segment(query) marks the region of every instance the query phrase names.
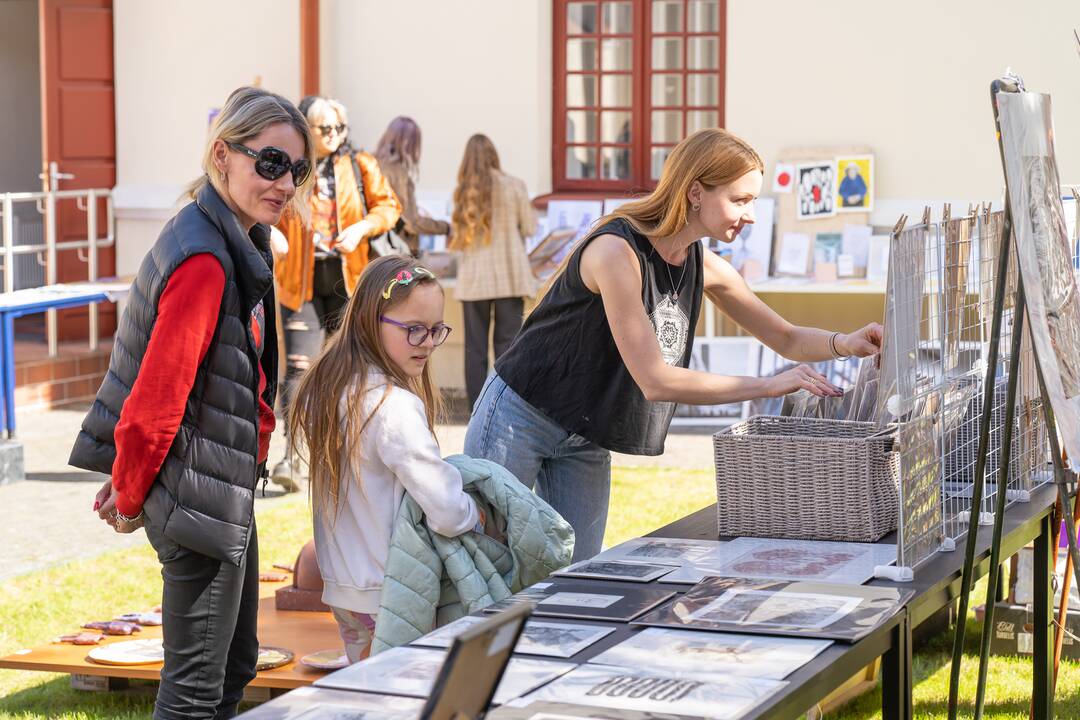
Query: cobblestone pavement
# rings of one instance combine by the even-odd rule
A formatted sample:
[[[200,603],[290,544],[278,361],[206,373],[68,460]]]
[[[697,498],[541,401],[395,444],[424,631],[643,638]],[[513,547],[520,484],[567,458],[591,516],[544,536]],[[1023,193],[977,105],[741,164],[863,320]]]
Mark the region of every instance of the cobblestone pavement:
[[[125,535],[116,534],[92,512],[93,497],[107,477],[73,468],[66,462],[86,407],[68,409],[17,411],[18,439],[24,446],[25,481],[0,486],[0,506],[7,510],[5,522],[0,525],[0,580],[69,560],[96,555],[109,550],[139,545],[146,541],[142,532]],[[617,466],[642,466],[708,468],[712,466],[712,449],[710,435],[673,434],[669,436],[665,455],[655,458],[615,455],[612,463]],[[465,425],[445,425],[437,430],[444,454],[461,452]],[[257,504],[269,507],[285,495],[276,485],[267,484],[265,497],[257,493]],[[273,436],[270,457],[273,462],[283,456],[284,438],[279,431]]]

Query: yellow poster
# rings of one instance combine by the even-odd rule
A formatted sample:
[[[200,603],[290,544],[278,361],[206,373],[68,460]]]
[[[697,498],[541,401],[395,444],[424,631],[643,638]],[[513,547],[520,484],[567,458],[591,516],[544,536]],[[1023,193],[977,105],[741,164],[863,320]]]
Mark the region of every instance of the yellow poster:
[[[873,155],[861,155],[859,156],[840,156],[835,159],[835,175],[837,179],[837,192],[835,204],[837,212],[867,212],[873,209],[874,182],[873,177]]]

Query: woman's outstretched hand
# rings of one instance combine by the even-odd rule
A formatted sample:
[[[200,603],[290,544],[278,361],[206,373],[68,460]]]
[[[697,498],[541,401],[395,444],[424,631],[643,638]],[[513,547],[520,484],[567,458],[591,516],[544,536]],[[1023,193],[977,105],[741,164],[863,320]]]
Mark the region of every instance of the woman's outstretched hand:
[[[874,322],[850,334],[842,334],[836,338],[836,349],[841,355],[857,357],[864,357],[874,355],[880,352],[883,338],[883,328],[881,324]]]
[[[802,389],[806,390],[819,397],[833,397],[840,396],[844,393],[838,388],[830,383],[823,375],[807,365],[800,365],[789,370],[769,378],[767,388],[769,397],[780,397]]]

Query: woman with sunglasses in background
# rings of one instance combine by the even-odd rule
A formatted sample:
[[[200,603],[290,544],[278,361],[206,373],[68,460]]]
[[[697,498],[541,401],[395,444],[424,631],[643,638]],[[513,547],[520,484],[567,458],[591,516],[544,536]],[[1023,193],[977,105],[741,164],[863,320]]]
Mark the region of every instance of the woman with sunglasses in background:
[[[257,660],[258,546],[253,504],[256,485],[265,472],[269,439],[274,427],[277,363],[270,228],[294,202],[303,210],[315,155],[305,119],[287,99],[254,87],[235,90],[213,123],[202,161],[203,175],[189,188],[192,201],[167,223],[153,248],[141,264],[115,337],[109,371],[85,420],[69,461],[74,466],[111,475],[96,497],[95,511],[119,533],[130,533],[142,526],[163,567],[162,613],[164,657],[154,717],[170,719],[225,718],[234,716],[246,685],[255,677]]]
[[[287,364],[282,390],[282,409],[290,402],[292,385],[319,352],[327,335],[337,329],[340,314],[368,260],[368,240],[389,231],[401,216],[401,205],[372,154],[355,150],[349,142],[347,112],[340,102],[326,97],[308,96],[298,106],[309,122],[317,156],[315,186],[310,199],[310,225],[298,213],[285,213],[274,232],[275,266]],[[289,442],[284,459],[273,467],[270,478],[287,491],[296,491],[302,472]]]

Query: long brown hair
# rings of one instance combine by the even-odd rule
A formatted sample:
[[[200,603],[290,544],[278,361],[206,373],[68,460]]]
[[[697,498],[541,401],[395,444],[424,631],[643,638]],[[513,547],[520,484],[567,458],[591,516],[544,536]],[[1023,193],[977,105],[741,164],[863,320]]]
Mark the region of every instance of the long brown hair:
[[[398,116],[391,121],[379,141],[374,154],[380,164],[384,164],[388,161],[396,161],[401,163],[405,168],[408,174],[415,182],[418,178],[418,170],[421,147],[421,132],[419,127],[413,119],[405,116]]]
[[[688,193],[694,181],[698,181],[707,190],[732,183],[746,173],[755,170],[764,172],[764,163],[759,154],[744,140],[722,128],[705,128],[690,135],[676,146],[666,160],[657,186],[649,195],[624,203],[594,224],[594,229],[618,218],[626,219],[637,232],[652,238],[661,238],[673,235],[687,224],[690,208]],[[576,248],[565,256],[559,268],[551,276],[537,297],[536,307],[565,269]]]
[[[321,353],[300,379],[288,409],[290,441],[295,448],[306,448],[312,502],[334,517],[349,487],[342,487],[344,471],[350,468],[356,478],[360,478],[359,440],[364,428],[395,385],[419,396],[423,402],[429,426],[434,434],[435,423],[442,413],[441,396],[426,365],[420,378],[410,378],[390,359],[380,341],[380,316],[409,297],[416,287],[430,283],[438,284],[433,275],[421,275],[408,285],[396,285],[388,300],[382,294],[399,272],[417,267],[415,259],[393,255],[379,258],[371,262],[361,275],[355,291],[344,309],[340,329],[330,337]],[[369,389],[372,371],[384,373],[388,382],[379,404],[366,417],[360,400]],[[343,464],[343,454],[349,452],[347,469]]]
[[[449,249],[466,251],[478,244],[485,245],[491,243],[491,203],[493,179],[491,171],[500,169],[499,157],[492,141],[484,134],[475,134],[468,140],[458,174],[458,182],[453,194],[452,233]]]

